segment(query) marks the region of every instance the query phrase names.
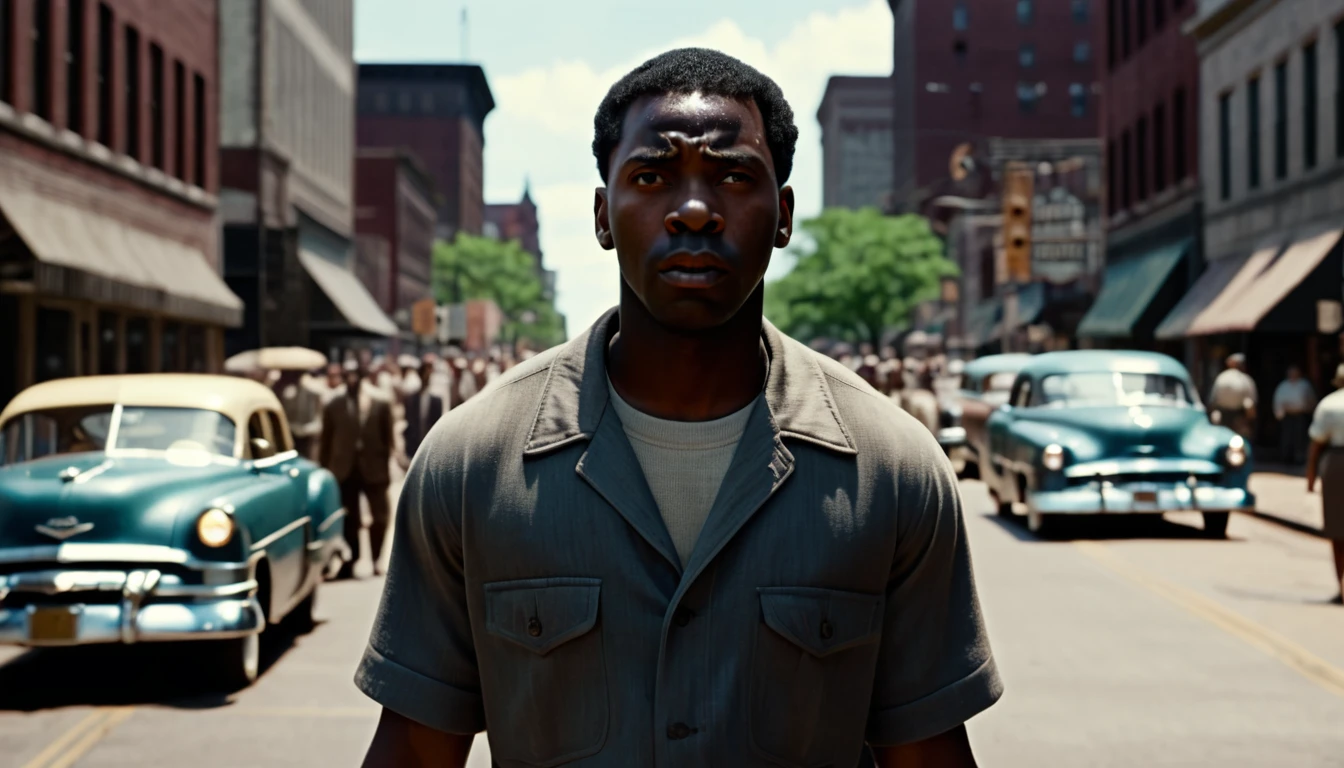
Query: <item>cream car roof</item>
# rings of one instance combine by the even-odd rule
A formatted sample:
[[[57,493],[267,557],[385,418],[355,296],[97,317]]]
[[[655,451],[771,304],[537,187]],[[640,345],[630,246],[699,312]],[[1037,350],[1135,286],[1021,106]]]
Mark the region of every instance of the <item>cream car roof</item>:
[[[75,377],[53,380],[31,386],[14,397],[0,414],[0,425],[16,414],[48,409],[108,404],[204,409],[224,414],[241,428],[258,408],[283,412],[279,400],[270,389],[252,380],[237,377],[205,374],[134,374]]]

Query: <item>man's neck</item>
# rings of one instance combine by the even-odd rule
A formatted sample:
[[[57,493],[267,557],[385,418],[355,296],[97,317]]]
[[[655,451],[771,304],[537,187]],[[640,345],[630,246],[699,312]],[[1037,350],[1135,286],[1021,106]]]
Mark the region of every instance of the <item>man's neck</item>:
[[[619,332],[607,351],[608,376],[621,398],[640,411],[659,418],[681,421],[704,421],[724,417],[743,408],[759,395],[764,384],[765,363],[761,349],[762,291],[759,287],[732,319],[711,331],[690,334],[671,331],[656,321],[641,301],[622,283]]]

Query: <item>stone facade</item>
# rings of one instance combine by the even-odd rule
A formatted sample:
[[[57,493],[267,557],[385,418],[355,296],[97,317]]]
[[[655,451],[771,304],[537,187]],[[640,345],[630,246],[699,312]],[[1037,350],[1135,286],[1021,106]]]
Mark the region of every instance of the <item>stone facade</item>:
[[[854,208],[869,206],[888,207],[890,202],[892,174],[892,85],[889,77],[831,76],[816,117],[822,128],[823,180],[823,206]]]

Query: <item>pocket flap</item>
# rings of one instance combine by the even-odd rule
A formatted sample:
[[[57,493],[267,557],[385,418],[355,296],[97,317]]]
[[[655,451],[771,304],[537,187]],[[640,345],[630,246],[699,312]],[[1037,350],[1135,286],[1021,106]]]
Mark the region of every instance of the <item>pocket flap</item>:
[[[597,621],[601,580],[594,578],[543,578],[484,584],[487,632],[518,644],[539,655],[545,655],[558,646],[591,630]]]
[[[797,587],[759,588],[763,618],[767,626],[788,640],[814,656],[820,657],[877,640],[881,631],[883,597],[879,596],[817,588]]]

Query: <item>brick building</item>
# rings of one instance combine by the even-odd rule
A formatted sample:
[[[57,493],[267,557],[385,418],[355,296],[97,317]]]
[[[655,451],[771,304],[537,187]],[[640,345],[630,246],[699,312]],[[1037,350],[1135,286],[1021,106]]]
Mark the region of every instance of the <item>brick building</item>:
[[[1105,129],[1107,182],[1107,264],[1100,295],[1079,331],[1096,345],[1153,348],[1182,359],[1187,351],[1179,333],[1158,333],[1159,327],[1203,267],[1200,244],[1200,198],[1197,177],[1199,70],[1195,41],[1182,28],[1196,12],[1193,0],[1107,0],[1103,120]]]
[[[354,102],[356,79],[353,58],[353,0],[220,0],[222,211],[224,219],[225,277],[247,304],[244,326],[228,336],[230,353],[261,346],[288,345],[312,346],[334,356],[342,347],[377,346],[398,329],[354,274]]]
[[[0,405],[28,384],[59,377],[97,373],[220,370],[223,358],[223,329],[240,324],[243,304],[220,278],[217,218],[218,165],[217,158],[218,14],[214,0],[0,0],[0,328]]]
[[[436,220],[435,193],[429,175],[414,156],[400,149],[360,149],[356,159],[356,188],[357,275],[385,313],[394,319],[404,340],[412,341],[410,308],[416,302],[432,296],[431,268]]]
[[[1101,19],[1097,18],[1097,0],[888,0],[894,14],[893,102],[893,207],[898,210],[914,209],[931,196],[943,193],[952,153],[961,143],[971,143],[980,152],[989,138],[1030,139],[1092,138],[1099,135],[1097,40]]]
[[[892,86],[890,77],[831,76],[816,117],[822,129],[823,207],[858,208],[868,206],[889,207],[892,188]]]
[[[555,289],[555,271],[545,269],[539,239],[539,225],[538,210],[530,195],[530,185],[526,185],[522,197],[518,203],[495,203],[485,205],[484,235],[503,241],[518,241],[522,248],[534,257],[536,268],[541,279],[546,300],[553,301]]]
[[[357,143],[360,148],[401,148],[409,150],[424,163],[438,193],[438,237],[449,240],[459,231],[481,235],[484,221],[483,178],[484,119],[495,105],[482,68],[476,65],[454,64],[364,64],[358,66]]]

